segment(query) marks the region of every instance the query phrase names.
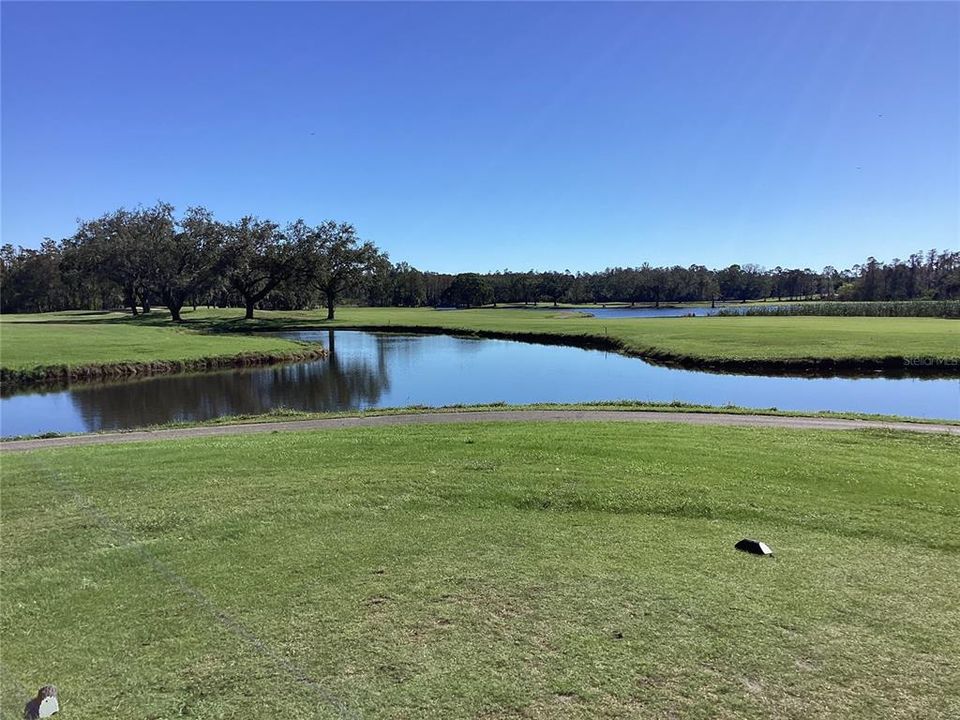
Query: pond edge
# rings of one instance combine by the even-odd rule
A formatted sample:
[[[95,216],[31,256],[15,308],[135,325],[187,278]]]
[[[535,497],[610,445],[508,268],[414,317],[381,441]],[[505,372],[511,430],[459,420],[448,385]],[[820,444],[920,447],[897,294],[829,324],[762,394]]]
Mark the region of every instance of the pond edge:
[[[234,355],[221,355],[186,359],[99,363],[83,365],[52,365],[23,369],[0,367],[0,381],[3,396],[26,389],[57,388],[76,382],[89,382],[126,379],[230,368],[252,367],[301,362],[326,358],[328,354],[325,348],[318,346],[292,351],[247,352]]]
[[[911,363],[911,358],[900,356],[888,356],[872,358],[828,358],[734,359],[708,358],[679,354],[652,347],[641,349],[631,347],[618,338],[587,334],[577,335],[550,333],[535,333],[410,325],[345,325],[332,326],[314,325],[300,325],[281,328],[262,328],[268,332],[329,331],[353,331],[419,335],[444,335],[454,337],[508,340],[543,345],[572,347],[610,352],[643,360],[651,364],[688,370],[727,374],[822,378],[839,377],[852,379],[878,377],[889,378],[947,379],[960,378],[960,365],[947,362]]]

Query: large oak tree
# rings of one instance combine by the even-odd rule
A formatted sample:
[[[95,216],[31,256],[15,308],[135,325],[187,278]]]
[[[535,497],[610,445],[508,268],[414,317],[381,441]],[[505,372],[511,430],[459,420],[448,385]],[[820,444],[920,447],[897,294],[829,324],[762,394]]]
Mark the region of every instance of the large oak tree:
[[[223,226],[215,221],[209,211],[199,207],[189,208],[180,222],[174,222],[172,206],[161,203],[145,212],[141,218],[141,236],[150,248],[150,282],[169,311],[174,322],[182,322],[181,310],[188,300],[204,296],[217,281],[223,265]]]
[[[226,225],[223,249],[224,259],[227,268],[225,278],[229,287],[244,299],[245,319],[253,319],[256,305],[293,273],[295,268],[297,248],[280,229],[276,223],[247,216],[237,222]]]
[[[305,275],[309,283],[324,295],[328,320],[335,320],[335,305],[348,288],[359,287],[380,265],[386,257],[372,242],[364,242],[359,239],[353,225],[328,221],[311,229],[306,233],[304,254],[305,262]]]

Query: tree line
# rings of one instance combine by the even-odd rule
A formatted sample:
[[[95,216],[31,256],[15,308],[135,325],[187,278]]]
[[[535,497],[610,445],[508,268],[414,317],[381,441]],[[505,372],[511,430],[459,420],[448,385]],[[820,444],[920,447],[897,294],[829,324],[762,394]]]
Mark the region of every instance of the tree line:
[[[205,208],[193,207],[178,216],[171,205],[161,202],[151,207],[119,210],[79,223],[75,234],[58,242],[46,238],[39,249],[0,247],[0,311],[33,312],[73,309],[99,310],[126,307],[132,314],[149,313],[153,304],[166,306],[177,323],[184,305],[243,306],[249,319],[257,308],[291,310],[323,306],[332,320],[337,304],[344,301],[373,306],[478,306],[491,304],[604,303],[742,302],[759,299],[792,300],[808,298],[848,301],[960,299],[960,252],[932,250],[882,264],[873,257],[849,269],[765,268],[748,263],[714,270],[701,265],[616,267],[597,272],[542,271],[447,274],[420,270],[404,262],[394,263],[373,243],[361,240],[352,224],[330,220],[311,227],[301,219],[284,225],[250,216],[231,222],[219,221]]]
[[[248,216],[234,222],[220,222],[203,207],[192,207],[178,217],[170,204],[161,202],[149,208],[120,209],[92,220],[80,222],[76,234],[59,242],[45,239],[39,250],[0,248],[3,312],[19,312],[127,307],[133,315],[150,312],[155,303],[167,307],[174,322],[180,322],[184,305],[242,305],[249,320],[259,303],[289,309],[326,305],[329,319],[334,319],[335,307],[345,293],[355,292],[388,264],[387,256],[372,243],[360,240],[352,224],[329,221],[311,227],[301,219],[282,227],[277,223]]]
[[[868,301],[943,300],[960,299],[960,251],[932,251],[914,253],[906,260],[895,259],[884,265],[871,256],[864,264],[840,271],[829,265],[820,271],[777,267],[768,269],[752,264],[736,264],[720,269],[709,269],[702,265],[655,267],[645,263],[638,267],[616,267],[597,272],[512,272],[508,270],[493,273],[440,276],[441,298],[458,305],[475,305],[493,303],[608,303],[619,302],[651,304],[686,302],[741,302],[765,299],[781,301],[814,298],[841,301]],[[370,304],[379,304],[376,297],[369,297]]]

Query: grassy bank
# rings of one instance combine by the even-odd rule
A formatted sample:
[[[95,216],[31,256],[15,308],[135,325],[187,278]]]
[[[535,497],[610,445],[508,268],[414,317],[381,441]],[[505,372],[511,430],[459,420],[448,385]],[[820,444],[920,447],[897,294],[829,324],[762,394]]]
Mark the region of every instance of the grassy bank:
[[[880,371],[895,375],[960,375],[960,322],[937,318],[818,317],[705,317],[634,319],[605,319],[573,317],[550,310],[487,310],[437,311],[432,309],[342,308],[335,322],[326,321],[320,312],[261,313],[255,322],[236,320],[236,311],[201,311],[194,316],[197,322],[213,329],[318,327],[367,328],[429,332],[447,332],[601,348],[679,366],[735,372],[761,372],[857,374]]]
[[[30,385],[178,372],[301,360],[323,355],[321,348],[261,335],[209,334],[195,329],[137,322],[116,322],[123,317],[119,315],[56,313],[42,316],[5,316],[0,324],[0,377],[5,389]]]
[[[730,405],[716,406],[692,404],[677,401],[659,402],[621,400],[578,403],[541,403],[519,404],[496,403],[467,405],[456,404],[437,407],[427,406],[413,406],[389,408],[375,408],[335,412],[311,412],[279,407],[265,413],[228,415],[200,421],[180,421],[127,429],[102,431],[106,434],[204,427],[286,422],[304,420],[324,420],[342,418],[355,418],[433,413],[486,412],[490,411],[559,410],[586,411],[597,410],[668,413],[689,413],[837,419],[960,426],[960,420],[930,419],[884,414],[828,411],[808,412],[781,410],[774,408],[753,408]],[[67,433],[52,432],[39,435],[5,436],[0,438],[0,443],[20,440],[81,435],[92,433]]]
[[[4,711],[15,715],[26,699],[21,689],[54,682],[72,718],[215,717],[411,717],[952,717],[960,710],[954,688],[960,680],[960,545],[953,530],[960,518],[956,439],[905,433],[797,431],[585,423],[403,427],[255,436],[34,452],[4,458],[2,524]],[[743,536],[757,536],[774,546],[774,560],[738,554],[731,545]]]
[[[960,425],[960,420],[918,418],[884,414],[828,411],[807,412],[783,410],[775,408],[752,408],[733,405],[716,406],[685,403],[680,401],[662,402],[617,400],[577,403],[543,403],[513,404],[501,403],[467,405],[455,404],[438,407],[416,406],[389,408],[375,408],[345,412],[310,412],[279,408],[265,414],[225,416],[198,422],[169,423],[148,428],[153,429],[268,422],[276,422],[343,417],[355,417],[422,413],[465,412],[544,410],[610,410],[614,411],[691,413],[825,418]]]
[[[50,364],[65,353],[78,357],[83,349],[86,362],[108,362],[121,352],[157,357],[159,346],[140,346],[136,332],[160,329],[180,340],[185,337],[198,344],[226,338],[244,350],[256,342],[283,344],[281,340],[232,336],[241,332],[303,328],[350,328],[453,333],[600,348],[680,366],[733,372],[830,373],[855,375],[880,371],[893,375],[960,375],[960,322],[937,318],[845,317],[705,317],[638,319],[606,319],[574,317],[552,310],[492,310],[437,311],[432,309],[372,308],[339,308],[336,321],[326,321],[324,311],[278,312],[260,311],[256,320],[244,321],[238,309],[185,311],[186,327],[210,333],[203,335],[172,327],[165,313],[156,310],[151,317],[134,319],[120,314],[56,314],[3,318],[3,367]],[[104,339],[78,342],[76,338],[89,338],[93,329]],[[31,317],[31,324],[19,321]]]

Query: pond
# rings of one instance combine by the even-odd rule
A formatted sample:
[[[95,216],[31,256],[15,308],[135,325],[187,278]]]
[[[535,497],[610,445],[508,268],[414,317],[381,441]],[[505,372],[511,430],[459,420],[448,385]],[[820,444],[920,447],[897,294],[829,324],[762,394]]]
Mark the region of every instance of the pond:
[[[953,419],[960,417],[960,381],[948,379],[822,378],[816,379],[716,374],[663,367],[611,353],[500,340],[470,339],[436,335],[417,336],[351,331],[302,331],[282,334],[286,337],[323,343],[333,352],[326,360],[262,368],[239,369],[197,374],[161,376],[136,381],[80,385],[61,390],[14,395],[0,400],[0,433],[6,435],[111,430],[178,421],[204,420],[226,415],[263,413],[279,407],[310,411],[329,411],[383,407],[488,403],[578,402],[622,399],[741,406],[805,411],[834,410]]]

